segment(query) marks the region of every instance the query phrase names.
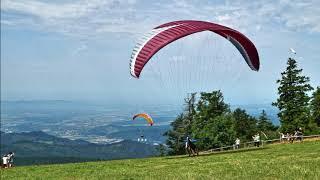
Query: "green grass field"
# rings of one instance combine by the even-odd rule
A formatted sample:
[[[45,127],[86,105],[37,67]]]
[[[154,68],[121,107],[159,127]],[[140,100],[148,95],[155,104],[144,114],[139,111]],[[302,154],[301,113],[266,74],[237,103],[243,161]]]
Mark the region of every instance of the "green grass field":
[[[197,157],[175,156],[156,158],[106,161],[68,164],[33,166],[17,167],[10,169],[1,169],[1,179],[259,179],[311,179],[313,180],[320,179],[320,140],[307,142],[291,144],[287,144],[269,145],[259,149],[242,150],[235,152],[229,152],[206,155],[202,155]]]

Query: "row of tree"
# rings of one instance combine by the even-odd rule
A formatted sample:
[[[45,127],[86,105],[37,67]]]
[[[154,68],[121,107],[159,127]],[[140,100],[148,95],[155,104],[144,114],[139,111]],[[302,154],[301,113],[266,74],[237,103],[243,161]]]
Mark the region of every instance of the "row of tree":
[[[185,100],[185,111],[176,118],[171,124],[171,129],[166,132],[167,139],[166,143],[169,148],[169,154],[185,154],[184,146],[186,137],[188,136],[198,141],[196,143],[200,150],[204,150],[234,144],[235,139],[239,138],[243,141],[252,141],[252,136],[258,133],[263,134],[262,138],[275,138],[279,137],[279,132],[287,133],[292,133],[299,128],[302,128],[305,134],[319,133],[320,117],[320,89],[318,86],[310,98],[308,94],[313,89],[309,83],[310,79],[302,75],[302,69],[298,69],[295,59],[289,58],[288,62],[288,66],[282,74],[282,78],[276,82],[280,84],[278,89],[279,97],[276,102],[273,103],[279,110],[278,116],[280,120],[280,127],[275,126],[267,116],[266,112],[263,110],[258,118],[249,115],[245,110],[238,108],[232,111],[229,106],[224,101],[223,95],[221,91],[203,92],[199,94],[193,93],[188,96]]]
[[[205,92],[200,93],[199,101],[196,101],[197,94],[193,93],[186,100],[186,108],[184,112],[178,116],[176,120],[171,123],[172,128],[164,134],[169,137],[168,138],[166,143],[170,149],[169,154],[181,154],[185,153],[184,144],[187,136],[197,140],[197,146],[202,150],[234,144],[234,142],[237,137],[244,141],[248,141],[252,140],[252,136],[258,132],[262,132],[267,136],[273,137],[278,135],[274,133],[278,127],[273,125],[270,119],[267,118],[265,111],[262,111],[260,117],[256,118],[248,114],[245,110],[238,108],[233,111],[230,109],[229,105],[224,102],[223,95],[220,91],[214,91],[209,93]]]

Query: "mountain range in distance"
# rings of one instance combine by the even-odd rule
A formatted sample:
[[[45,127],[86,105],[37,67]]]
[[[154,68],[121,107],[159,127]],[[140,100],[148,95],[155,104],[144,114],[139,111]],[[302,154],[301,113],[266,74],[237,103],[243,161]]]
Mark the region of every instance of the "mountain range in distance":
[[[165,139],[162,134],[170,128],[170,123],[183,111],[183,107],[176,105],[122,105],[102,103],[94,103],[70,101],[59,100],[47,101],[1,101],[1,131],[6,132],[23,132],[42,131],[54,136],[74,140],[78,139],[87,141],[93,143],[108,144],[113,143],[117,143],[124,140],[136,141],[142,135],[147,138],[149,143],[164,143]],[[258,117],[263,109],[267,114],[274,124],[278,125],[279,123],[277,116],[278,112],[276,108],[268,104],[258,104],[256,105],[230,105],[231,109],[240,108],[244,109],[251,115]],[[144,120],[132,121],[132,117],[135,113],[146,112],[152,116],[155,122],[154,127],[148,127]]]
[[[9,152],[14,152],[15,156],[14,161],[15,165],[24,165],[47,164],[78,162],[91,161],[116,159],[139,158],[148,157],[157,155],[156,146],[150,144],[137,142],[129,140],[123,140],[123,141],[111,144],[100,144],[92,143],[82,140],[73,140],[58,137],[47,134],[41,131],[33,131],[35,132],[7,133],[1,132],[1,156]]]

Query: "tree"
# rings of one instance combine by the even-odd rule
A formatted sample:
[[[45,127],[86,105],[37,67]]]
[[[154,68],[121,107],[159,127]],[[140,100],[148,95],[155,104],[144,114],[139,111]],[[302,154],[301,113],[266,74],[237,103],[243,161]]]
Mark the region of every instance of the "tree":
[[[221,115],[214,118],[209,118],[208,122],[205,124],[202,131],[196,131],[194,136],[201,140],[200,141],[196,143],[200,149],[204,149],[205,150],[233,144],[236,138],[236,134],[234,128],[234,120],[232,115],[230,114],[223,114],[225,115]]]
[[[193,119],[196,113],[196,93],[192,93],[186,98],[184,99],[185,103],[184,122],[185,130],[187,135],[191,135],[192,133],[192,125]]]
[[[222,144],[229,144],[230,140],[233,133],[230,133],[233,131],[231,117],[225,116],[230,112],[229,107],[225,102],[224,104],[223,94],[219,91],[208,92],[202,92],[199,100],[196,107],[196,113],[194,117],[192,128],[192,133],[193,137],[197,139],[197,144],[200,149],[207,149],[216,147]]]
[[[268,137],[264,137],[268,139],[272,138],[276,138],[278,137],[278,133],[275,131],[279,128],[277,126],[273,125],[271,121],[268,117],[265,111],[266,110],[262,110],[262,112],[258,119],[257,126],[258,131],[260,131],[260,133],[264,133],[263,134]]]
[[[156,148],[156,149],[159,154],[160,157],[161,155],[161,157],[166,155],[166,149],[165,145],[161,144],[159,144]]]
[[[172,155],[177,154],[184,154],[185,152],[185,140],[187,136],[191,136],[192,132],[192,126],[193,118],[196,112],[195,108],[196,104],[196,93],[192,93],[186,98],[185,99],[185,109],[184,113],[180,114],[171,124],[171,129],[163,135],[168,136],[166,143],[168,145],[169,149],[168,154]]]
[[[318,126],[319,128],[320,126],[320,87],[318,86],[312,96],[311,105],[311,109],[312,117],[315,123],[316,122]]]
[[[172,128],[163,134],[166,136],[168,136],[166,143],[169,148],[168,154],[170,155],[183,154],[185,153],[184,145],[185,143],[186,133],[183,122],[184,122],[184,116],[185,115],[181,114],[170,124]]]
[[[278,128],[277,127],[273,125],[270,119],[268,118],[266,113],[265,110],[262,110],[262,112],[258,119],[257,126],[258,130],[263,131],[274,131]]]
[[[308,77],[301,75],[303,69],[298,69],[297,63],[293,58],[289,58],[287,63],[287,67],[285,71],[281,73],[281,79],[277,80],[278,85],[279,83],[278,92],[279,96],[275,103],[271,103],[275,106],[278,107],[279,111],[278,116],[280,119],[281,127],[281,131],[286,132],[292,132],[301,127],[301,128],[305,129],[309,127],[308,126],[310,119],[310,112],[308,106],[310,99],[310,97],[306,94],[313,89],[309,83],[310,79]]]
[[[193,125],[193,130],[200,131],[203,129],[204,125],[206,125],[209,119],[214,119],[214,118],[223,114],[230,111],[228,106],[224,101],[221,91],[215,91],[208,93],[203,91],[200,95],[200,99],[197,104],[195,117]]]
[[[225,113],[230,111],[229,109],[229,105],[224,102],[224,98],[222,92],[220,91],[212,91],[214,92],[206,93],[208,92],[203,92],[200,94],[201,96],[199,101],[197,105],[197,111],[202,114],[198,114],[200,115],[207,115],[213,118],[221,115]]]
[[[238,108],[234,110],[233,114],[235,126],[236,136],[241,139],[244,140],[248,141],[252,140],[252,136],[257,133],[257,129],[256,124],[257,126],[257,120],[253,117],[247,114],[246,111],[239,108]]]

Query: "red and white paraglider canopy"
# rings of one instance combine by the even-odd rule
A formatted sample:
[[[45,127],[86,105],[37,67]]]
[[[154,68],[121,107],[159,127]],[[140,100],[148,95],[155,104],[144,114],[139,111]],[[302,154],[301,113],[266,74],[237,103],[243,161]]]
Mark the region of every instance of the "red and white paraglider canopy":
[[[153,55],[157,53],[160,49],[164,47],[170,43],[183,37],[196,33],[204,31],[211,31],[222,36],[230,41],[239,51],[247,63],[250,68],[255,71],[259,71],[259,65],[260,65],[258,53],[256,48],[252,42],[243,34],[235,30],[225,26],[208,22],[201,21],[187,20],[177,21],[166,23],[155,28],[145,35],[140,42],[139,41],[133,50],[130,62],[130,72],[133,77],[138,78],[147,62],[151,59]]]

